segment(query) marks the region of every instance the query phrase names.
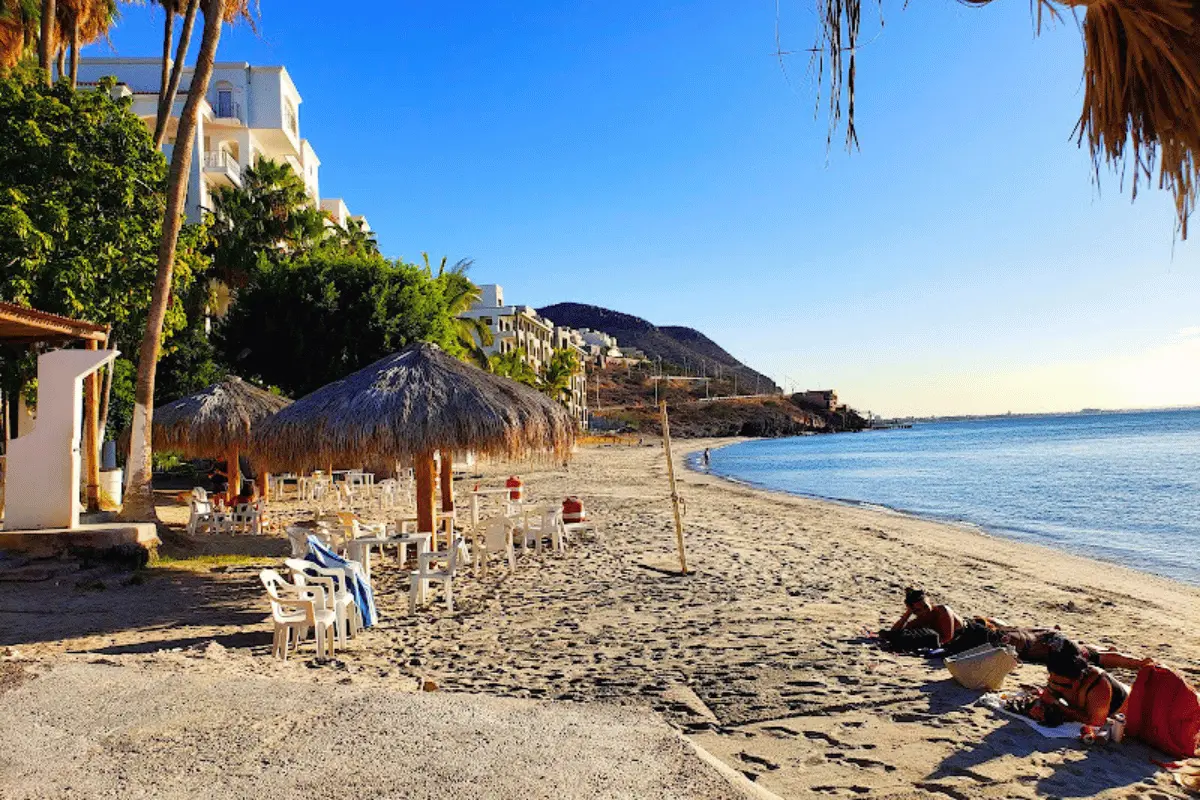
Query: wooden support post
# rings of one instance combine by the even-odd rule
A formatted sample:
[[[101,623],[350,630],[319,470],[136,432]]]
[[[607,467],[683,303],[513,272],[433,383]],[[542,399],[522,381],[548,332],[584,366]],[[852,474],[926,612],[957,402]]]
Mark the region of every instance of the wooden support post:
[[[86,484],[86,509],[90,512],[100,511],[99,480],[100,464],[98,438],[99,416],[99,381],[98,372],[94,371],[85,378],[84,418],[85,424],[84,435],[84,448]],[[94,340],[87,340],[85,347],[89,350],[98,350],[98,342]]]
[[[669,423],[666,399],[660,403],[663,444],[667,462],[670,493],[673,509],[677,545],[680,564],[681,574],[685,575],[688,573],[686,563],[680,505],[681,500],[677,492],[670,438]]]
[[[239,454],[239,449],[236,447],[232,447],[226,457],[228,482],[226,502],[232,507],[236,497],[240,494],[241,488],[241,480]]]
[[[440,476],[441,508],[442,512],[453,512],[455,508],[453,488],[453,469],[452,454],[448,451],[442,449],[441,454]]]
[[[414,469],[416,489],[417,521],[417,531],[423,533],[428,532],[434,534],[434,540],[431,544],[432,549],[436,549],[436,530],[434,522],[435,492],[435,471],[432,451],[419,453],[414,461]]]

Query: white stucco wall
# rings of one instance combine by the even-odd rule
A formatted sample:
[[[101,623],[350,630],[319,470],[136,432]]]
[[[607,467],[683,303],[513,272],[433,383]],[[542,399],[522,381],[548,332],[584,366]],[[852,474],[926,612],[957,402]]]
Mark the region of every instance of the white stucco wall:
[[[61,349],[42,354],[38,359],[38,416],[32,432],[9,441],[5,494],[5,530],[21,530],[55,528],[76,528],[79,523],[80,452],[82,413],[82,378],[117,356],[116,350]]]

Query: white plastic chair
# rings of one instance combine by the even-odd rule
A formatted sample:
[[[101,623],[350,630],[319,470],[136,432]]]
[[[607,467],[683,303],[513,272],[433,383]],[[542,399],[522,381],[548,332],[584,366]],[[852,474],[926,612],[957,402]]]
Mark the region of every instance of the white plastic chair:
[[[332,606],[337,620],[336,632],[339,643],[344,647],[348,638],[354,638],[363,628],[361,612],[353,596],[349,590],[349,578],[343,568],[326,568],[307,560],[298,558],[286,559],[285,564],[292,574],[295,584],[299,586],[318,585],[325,590],[327,599],[333,598]]]
[[[300,586],[289,583],[275,570],[265,569],[260,572],[260,579],[267,590],[271,602],[274,625],[273,654],[285,661],[290,649],[297,649],[311,627],[315,633],[315,642],[318,656],[333,657],[335,652],[336,624],[337,620],[335,612],[327,606],[325,589],[320,586]]]
[[[291,555],[295,558],[302,558],[307,554],[308,548],[307,537],[312,531],[308,529],[295,526],[287,526],[286,531],[291,547]]]
[[[480,523],[474,530],[473,553],[476,570],[482,567],[480,571],[484,577],[488,574],[489,567],[488,560],[491,553],[504,553],[507,559],[510,572],[515,570],[516,564],[514,543],[515,523],[507,517],[497,516]]]
[[[545,536],[548,532],[552,548],[558,552],[565,552],[567,533],[563,521],[561,508],[555,507],[544,510],[541,526],[541,535]]]
[[[450,543],[447,550],[422,553],[418,555],[418,569],[410,574],[409,609],[410,614],[415,613],[416,606],[426,602],[431,583],[440,584],[443,588],[448,612],[453,612],[453,582],[456,576],[461,551],[466,547],[462,537],[455,536]],[[436,567],[444,562],[444,567]]]
[[[229,513],[214,510],[203,489],[198,489],[199,495],[195,489],[190,504],[190,514],[187,529],[189,535],[199,532],[209,532],[218,533],[232,529],[232,522]]]
[[[263,504],[261,499],[253,503],[246,503],[238,504],[230,517],[230,526],[233,531],[256,534],[262,534]]]

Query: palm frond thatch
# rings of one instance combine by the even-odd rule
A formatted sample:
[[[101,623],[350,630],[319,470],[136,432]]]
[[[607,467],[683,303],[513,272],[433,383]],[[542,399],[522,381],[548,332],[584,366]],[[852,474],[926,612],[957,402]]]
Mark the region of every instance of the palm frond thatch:
[[[178,451],[190,457],[223,457],[233,448],[243,449],[249,446],[253,429],[262,421],[289,405],[291,401],[258,388],[236,377],[230,377],[225,380],[154,410],[153,421],[153,440],[156,448]]]
[[[518,458],[549,452],[560,458],[568,458],[574,437],[574,422],[564,409],[535,390],[461,362],[431,344],[419,343],[379,360],[365,368],[308,395],[255,428],[253,451],[257,463],[272,471],[323,468],[329,465],[374,465],[410,461],[431,450],[470,451],[499,457]]]
[[[1097,171],[1104,162],[1122,176],[1131,173],[1130,190],[1135,200],[1140,186],[1157,178],[1158,187],[1173,192],[1181,238],[1187,239],[1189,217],[1196,206],[1200,177],[1200,0],[1034,0],[1040,24],[1043,11],[1056,18],[1062,10],[1083,10],[1084,74],[1085,97],[1076,132],[1080,143],[1086,140]],[[828,82],[831,134],[841,121],[842,97],[846,98],[847,147],[855,146],[857,138],[854,122],[856,62],[861,0],[818,0],[821,20],[815,54],[820,82]],[[960,0],[967,5],[984,6],[995,0]]]

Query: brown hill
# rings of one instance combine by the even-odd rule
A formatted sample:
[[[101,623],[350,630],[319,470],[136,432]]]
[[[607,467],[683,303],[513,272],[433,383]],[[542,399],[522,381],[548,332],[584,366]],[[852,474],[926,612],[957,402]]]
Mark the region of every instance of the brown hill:
[[[702,333],[692,328],[677,326],[659,327],[642,318],[597,306],[571,302],[564,302],[538,309],[538,313],[558,325],[598,330],[615,337],[621,346],[642,350],[651,360],[661,359],[663,369],[666,374],[721,376],[736,384],[737,393],[774,393],[781,390],[769,377],[747,366]]]

